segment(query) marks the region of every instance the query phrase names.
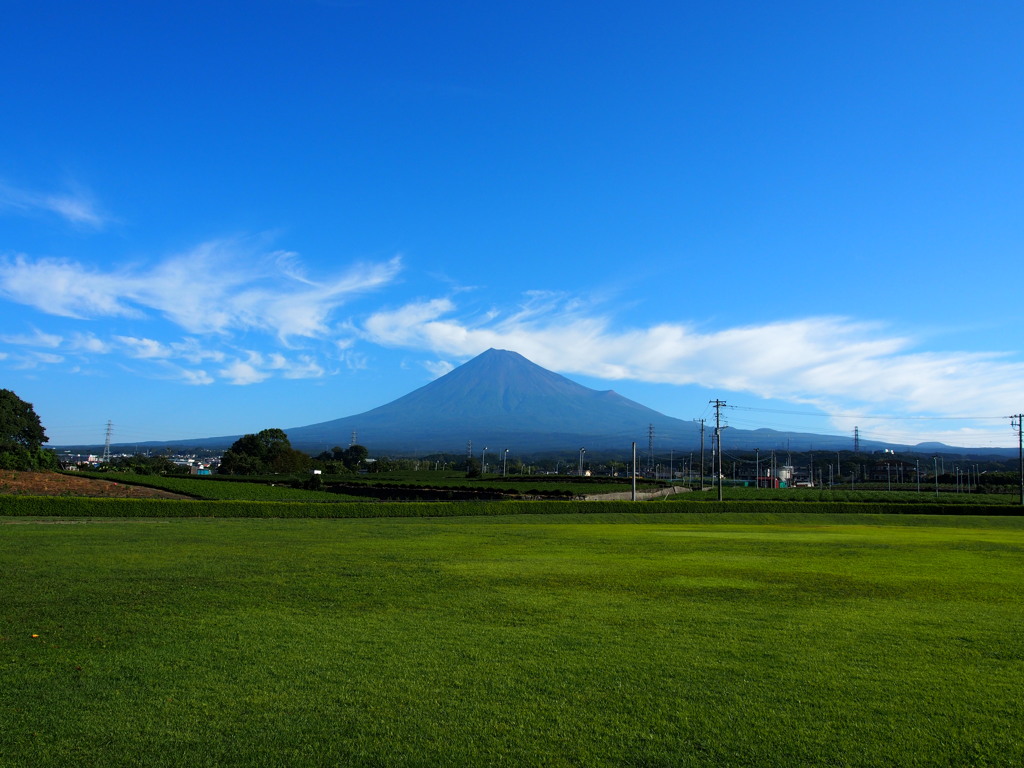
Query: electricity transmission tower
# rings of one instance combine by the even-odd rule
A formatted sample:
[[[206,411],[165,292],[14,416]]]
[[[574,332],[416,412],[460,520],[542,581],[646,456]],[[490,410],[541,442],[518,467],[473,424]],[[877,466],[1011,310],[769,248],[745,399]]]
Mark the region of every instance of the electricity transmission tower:
[[[110,458],[110,448],[112,432],[112,423],[109,419],[106,426],[105,439],[105,444],[102,459],[103,463],[109,462]]]

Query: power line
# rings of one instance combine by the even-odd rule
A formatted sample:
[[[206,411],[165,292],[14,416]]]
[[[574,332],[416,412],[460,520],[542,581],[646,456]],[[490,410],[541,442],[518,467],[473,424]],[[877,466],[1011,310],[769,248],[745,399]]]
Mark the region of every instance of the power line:
[[[889,420],[911,420],[932,421],[955,420],[998,420],[1005,419],[1005,416],[907,416],[885,415],[872,415],[860,413],[832,412],[811,412],[777,409],[772,409],[747,406],[729,406],[733,409],[746,411],[828,418],[851,418]]]

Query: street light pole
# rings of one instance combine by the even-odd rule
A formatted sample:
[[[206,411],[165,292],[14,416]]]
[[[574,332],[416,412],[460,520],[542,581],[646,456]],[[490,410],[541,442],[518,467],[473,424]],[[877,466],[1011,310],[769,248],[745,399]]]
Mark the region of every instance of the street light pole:
[[[481,474],[482,477],[486,472],[486,452],[488,448],[485,446],[482,451]]]
[[[583,461],[586,450],[585,448],[581,447],[579,455],[579,467],[578,476],[581,477],[583,476]]]
[[[502,474],[504,478],[506,476],[507,462],[507,455],[510,450],[506,448],[504,451],[503,460],[503,470]]]

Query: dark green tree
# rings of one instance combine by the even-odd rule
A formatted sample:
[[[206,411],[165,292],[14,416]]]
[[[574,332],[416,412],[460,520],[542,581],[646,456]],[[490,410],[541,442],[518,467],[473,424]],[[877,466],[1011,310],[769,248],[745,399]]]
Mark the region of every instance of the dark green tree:
[[[345,449],[342,454],[341,459],[347,468],[354,471],[360,467],[368,457],[368,449],[362,445],[354,444]]]
[[[46,469],[55,469],[57,465],[56,458],[52,451],[45,450],[41,447],[48,439],[38,417],[31,404],[22,400],[13,392],[3,388],[0,392],[0,468],[25,470]]]
[[[292,448],[285,432],[277,428],[270,428],[255,434],[248,434],[238,439],[222,457],[219,473],[224,474],[254,475],[263,474],[303,472],[311,466],[311,457]]]

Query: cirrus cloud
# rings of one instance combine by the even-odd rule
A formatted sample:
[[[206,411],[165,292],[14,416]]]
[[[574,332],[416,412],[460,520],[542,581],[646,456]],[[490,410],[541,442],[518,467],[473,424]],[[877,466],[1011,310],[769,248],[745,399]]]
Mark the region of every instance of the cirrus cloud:
[[[530,296],[522,307],[506,314],[460,317],[450,298],[421,301],[372,314],[361,327],[365,338],[379,345],[432,351],[438,355],[467,358],[492,347],[515,350],[541,366],[564,373],[581,374],[607,380],[625,380],[698,386],[832,408],[838,403],[924,415],[1000,414],[1019,408],[1020,381],[1024,378],[1024,364],[1013,360],[1008,353],[947,352],[917,351],[913,338],[889,333],[884,325],[836,317],[810,317],[708,331],[690,322],[661,323],[645,328],[618,328],[609,316],[588,315],[578,301],[553,307],[550,296]],[[538,299],[544,303],[544,312],[537,308]]]
[[[323,337],[329,330],[328,319],[338,308],[356,296],[382,288],[393,281],[402,268],[400,256],[381,263],[356,264],[341,273],[315,281],[300,277],[294,269],[295,255],[284,251],[261,255],[243,240],[214,240],[150,266],[122,266],[110,269],[92,267],[67,259],[43,258],[33,259],[21,254],[0,259],[0,296],[52,315],[83,319],[102,317],[144,318],[156,313],[190,333],[203,334],[254,330],[273,334],[286,343],[292,337]]]
[[[0,182],[0,211],[8,211],[23,215],[33,214],[37,212],[54,213],[73,225],[99,230],[111,220],[100,211],[91,194],[81,188],[75,187],[66,192],[54,193],[42,193],[19,188]]]

